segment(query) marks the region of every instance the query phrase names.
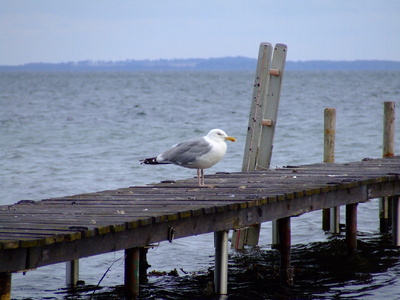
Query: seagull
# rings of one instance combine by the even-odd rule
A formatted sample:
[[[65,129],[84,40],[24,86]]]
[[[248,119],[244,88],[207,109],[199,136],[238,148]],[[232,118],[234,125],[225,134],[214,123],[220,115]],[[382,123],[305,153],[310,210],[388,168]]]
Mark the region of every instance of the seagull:
[[[212,167],[220,161],[226,152],[227,148],[226,140],[234,142],[237,140],[233,137],[229,136],[221,129],[211,129],[207,135],[199,138],[190,139],[174,145],[169,149],[155,157],[147,158],[139,161],[143,164],[174,164],[183,167],[197,169],[198,186],[205,186],[204,181],[204,169]]]

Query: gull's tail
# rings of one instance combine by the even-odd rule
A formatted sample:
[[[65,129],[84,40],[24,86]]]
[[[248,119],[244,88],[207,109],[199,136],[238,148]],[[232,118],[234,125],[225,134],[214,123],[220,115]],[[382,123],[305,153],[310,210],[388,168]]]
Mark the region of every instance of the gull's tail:
[[[151,157],[153,158],[148,158],[139,160],[141,164],[159,164],[159,162],[157,162],[156,157]]]

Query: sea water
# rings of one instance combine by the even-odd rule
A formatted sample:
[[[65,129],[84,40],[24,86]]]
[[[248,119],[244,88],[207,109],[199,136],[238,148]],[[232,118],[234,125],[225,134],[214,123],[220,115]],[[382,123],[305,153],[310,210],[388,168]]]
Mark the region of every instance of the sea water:
[[[205,173],[240,171],[242,162],[254,81],[254,72],[241,71],[161,72],[0,72],[0,205],[11,204],[23,199],[35,200],[186,178],[195,176],[195,171],[168,165],[156,166],[140,165],[138,159],[156,155],[179,141],[204,135],[212,128],[220,128],[238,139],[236,143],[228,143],[228,150],[223,160]],[[346,257],[342,248],[343,234],[337,236],[324,233],[321,229],[321,211],[292,218],[292,263],[295,269],[294,287],[287,289],[279,285],[276,273],[280,258],[276,250],[271,250],[271,223],[263,223],[259,247],[241,252],[229,251],[229,299],[325,299],[330,298],[357,299],[400,298],[400,265],[399,250],[391,246],[388,236],[379,234],[378,201],[372,200],[359,206],[358,225],[359,250],[355,257]],[[271,168],[320,162],[323,158],[323,114],[325,107],[337,108],[336,139],[336,162],[358,161],[366,157],[378,158],[382,156],[383,126],[383,101],[399,102],[400,96],[400,72],[366,71],[289,71],[284,75]],[[148,261],[159,276],[149,276],[149,282],[141,287],[141,299],[181,299],[211,297],[204,291],[212,276],[211,272],[214,260],[213,234],[206,234],[158,244],[155,248],[149,250]],[[22,274],[13,274],[12,287],[12,299],[119,299],[120,295],[115,287],[123,284],[123,251],[80,259],[80,278],[87,288],[72,294],[65,291],[65,264],[52,265]],[[173,269],[178,276],[167,275]],[[396,144],[399,145],[400,135],[396,135]],[[399,117],[395,127],[400,128]],[[89,288],[98,285],[98,289]]]

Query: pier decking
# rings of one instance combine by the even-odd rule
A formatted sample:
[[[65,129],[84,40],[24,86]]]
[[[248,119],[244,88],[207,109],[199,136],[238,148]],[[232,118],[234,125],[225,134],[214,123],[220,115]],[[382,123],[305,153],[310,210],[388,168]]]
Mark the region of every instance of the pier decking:
[[[38,201],[21,201],[13,205],[0,205],[0,273],[7,273],[38,268],[47,265],[118,250],[133,248],[167,240],[211,232],[241,228],[254,224],[302,214],[312,211],[335,206],[358,203],[373,198],[400,195],[400,156],[390,158],[369,160],[342,164],[317,164],[298,166],[290,166],[273,170],[217,174],[208,176],[207,183],[214,184],[213,188],[198,188],[196,179],[192,179],[92,193]]]

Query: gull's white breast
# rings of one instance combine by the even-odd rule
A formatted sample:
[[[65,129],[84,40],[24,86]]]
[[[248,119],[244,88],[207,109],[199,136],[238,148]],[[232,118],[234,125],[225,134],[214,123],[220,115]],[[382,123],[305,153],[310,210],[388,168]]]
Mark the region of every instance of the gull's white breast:
[[[223,140],[217,140],[211,139],[206,136],[205,139],[208,142],[212,145],[210,151],[199,157],[198,157],[193,165],[194,168],[204,169],[212,167],[222,159],[226,152],[227,148],[226,142]]]

